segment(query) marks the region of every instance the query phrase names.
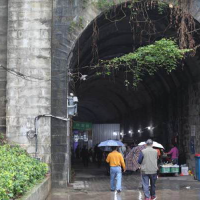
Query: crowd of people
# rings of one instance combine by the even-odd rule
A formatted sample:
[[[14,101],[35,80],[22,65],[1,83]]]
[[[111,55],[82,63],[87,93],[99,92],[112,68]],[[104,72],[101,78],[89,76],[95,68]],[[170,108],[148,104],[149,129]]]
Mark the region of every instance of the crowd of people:
[[[135,148],[133,148],[139,150],[139,155],[137,159],[137,162],[140,166],[141,177],[143,192],[144,192],[145,200],[155,200],[156,198],[156,184],[158,168],[158,162],[161,156],[161,150],[153,148],[153,141],[150,139],[148,139],[143,147]],[[106,161],[110,166],[110,185],[111,191],[115,191],[116,189],[119,194],[121,192],[122,170],[125,172],[127,167],[126,167],[122,154],[117,151],[117,147],[113,147],[112,152],[108,154]],[[172,149],[167,153],[162,152],[164,154],[168,155],[172,155],[170,160],[176,164],[178,163],[178,150],[176,146],[172,144]],[[127,154],[129,155],[131,151],[132,150]],[[115,182],[115,178],[116,180],[116,185]],[[137,152],[136,150],[135,153]]]
[[[96,163],[98,167],[101,167],[103,159],[103,157],[105,161],[106,152],[102,151],[98,146],[98,144],[96,144],[94,148],[92,148],[88,149],[85,144],[81,149],[79,145],[77,147],[75,151],[76,158],[79,159],[81,158],[83,163],[84,167],[88,167],[89,163]]]
[[[84,145],[81,149],[79,145],[78,145],[75,150],[75,157],[78,159],[82,159],[82,162],[85,167],[88,167],[89,163],[96,163],[99,168],[102,166],[102,163],[106,164],[106,159],[109,152],[112,151],[111,148],[105,150],[102,148],[98,147],[98,143],[92,148],[88,149],[86,145]],[[158,159],[158,165],[162,162],[171,162],[174,164],[178,164],[178,159],[179,153],[177,148],[175,144],[171,144],[171,149],[170,151],[166,153],[161,149],[153,147],[157,151]],[[135,143],[133,143],[129,145],[125,144],[125,146],[121,147],[118,148],[118,150],[122,155],[128,167],[128,171],[136,171],[137,166],[134,166],[134,162],[132,162],[134,154],[136,154],[136,152],[132,151],[132,154],[129,154],[133,148],[137,146]],[[130,161],[131,165],[130,167],[129,163]],[[137,156],[140,156],[138,154],[136,157],[137,160]],[[138,149],[141,150],[143,149]]]
[[[133,146],[126,145],[122,147],[110,147],[110,152],[102,149],[96,143],[95,147],[88,150],[85,144],[81,150],[78,145],[75,151],[76,157],[77,159],[81,158],[84,166],[87,167],[89,163],[96,163],[99,169],[104,161],[107,173],[110,174],[110,187],[111,191],[117,190],[118,194],[121,190],[122,172],[126,172],[126,170],[135,171],[139,169],[141,173],[141,177],[145,200],[152,200],[156,199],[155,186],[157,178],[158,165],[162,160],[163,156],[166,162],[171,162],[174,164],[178,164],[178,158],[179,154],[178,149],[173,143],[171,146],[171,150],[165,153],[162,149],[157,148],[153,147],[153,141],[150,139],[148,139],[145,145],[140,146],[132,145]],[[170,155],[171,156],[170,160],[166,155]],[[131,165],[129,165],[129,160],[131,160]],[[150,187],[148,186],[150,182]]]

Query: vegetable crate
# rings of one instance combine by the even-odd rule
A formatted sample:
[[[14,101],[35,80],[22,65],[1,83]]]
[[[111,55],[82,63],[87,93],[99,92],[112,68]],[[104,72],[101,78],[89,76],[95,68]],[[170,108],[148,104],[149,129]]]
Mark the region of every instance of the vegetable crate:
[[[179,167],[172,167],[170,168],[171,172],[172,173],[179,173]]]
[[[160,169],[160,173],[171,173],[170,167],[161,167]]]

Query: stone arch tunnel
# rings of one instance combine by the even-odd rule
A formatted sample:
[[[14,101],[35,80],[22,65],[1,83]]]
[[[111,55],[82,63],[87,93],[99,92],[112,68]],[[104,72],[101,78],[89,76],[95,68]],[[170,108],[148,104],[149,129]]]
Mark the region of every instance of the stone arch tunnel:
[[[79,96],[79,114],[75,120],[86,120],[95,123],[120,123],[125,134],[131,128],[137,138],[143,140],[149,136],[149,132],[145,131],[141,136],[137,132],[137,128],[144,128],[150,125],[155,127],[152,137],[168,145],[171,139],[178,134],[180,147],[185,153],[187,163],[194,167],[194,157],[190,147],[190,140],[195,138],[195,151],[199,152],[200,135],[199,100],[200,93],[199,66],[199,52],[192,58],[185,60],[184,67],[179,66],[177,70],[169,75],[160,70],[155,76],[146,76],[139,85],[137,91],[130,88],[127,91],[120,73],[115,76],[115,81],[106,78],[94,76],[95,72],[83,67],[89,65],[93,55],[91,51],[93,25],[95,21],[99,28],[98,54],[100,59],[107,59],[130,52],[142,45],[145,45],[145,36],[141,45],[137,37],[134,44],[127,18],[127,16],[115,24],[106,20],[97,6],[89,1],[65,0],[43,0],[39,1],[31,0],[2,0],[0,4],[1,13],[0,18],[0,44],[1,59],[0,64],[8,69],[1,68],[0,84],[1,88],[0,93],[0,127],[2,132],[6,132],[8,140],[22,145],[31,154],[35,155],[35,142],[27,137],[27,132],[35,128],[34,120],[38,115],[49,114],[61,117],[67,117],[68,68],[75,73],[78,67],[81,73],[88,75],[88,81],[78,81],[71,89]],[[70,124],[54,118],[41,118],[38,125],[38,150],[37,155],[41,160],[51,164],[53,187],[65,187],[69,181],[70,167]],[[194,0],[190,12],[195,19],[197,27],[200,20],[200,0]],[[163,19],[157,22],[156,27],[162,31],[167,24],[167,20]],[[195,135],[191,136],[191,126],[195,126],[196,130]],[[174,34],[175,30],[170,29],[165,35]],[[151,11],[152,17],[158,17],[157,13]],[[156,39],[164,37],[158,34]],[[196,39],[198,44],[199,35]]]
[[[121,132],[125,133],[124,141],[130,141],[134,139],[136,142],[145,140],[150,137],[161,143],[168,148],[174,139],[178,140],[180,151],[180,159],[182,163],[192,163],[193,158],[190,151],[190,129],[191,125],[195,125],[199,117],[194,111],[195,106],[198,111],[198,106],[192,103],[195,97],[193,95],[197,95],[200,71],[199,66],[199,51],[197,51],[196,56],[188,58],[176,70],[169,74],[162,70],[158,71],[154,76],[145,76],[143,81],[139,84],[136,90],[130,87],[126,88],[124,82],[124,74],[120,72],[113,76],[99,76],[95,75],[96,69],[91,70],[89,67],[94,57],[92,49],[93,42],[94,25],[98,27],[98,39],[97,41],[98,55],[101,60],[117,57],[133,51],[135,49],[146,44],[148,40],[147,35],[143,35],[143,40],[140,42],[139,34],[135,34],[135,38],[133,40],[133,32],[131,29],[129,19],[131,14],[126,10],[120,11],[120,5],[115,11],[115,16],[110,20],[102,13],[84,29],[73,48],[70,66],[72,74],[78,72],[87,76],[86,81],[78,80],[69,88],[79,97],[78,112],[78,116],[74,120],[91,122],[96,123],[121,123]],[[167,29],[169,23],[169,19],[155,9],[148,12],[152,20],[156,19],[156,30],[159,32],[151,37],[152,42],[164,37],[176,36],[177,30],[173,28]],[[147,128],[148,126],[156,127],[151,132]],[[195,37],[197,44],[199,41],[199,32]],[[138,129],[142,129],[142,133],[138,133]],[[200,26],[196,20],[196,27]],[[196,142],[196,149],[198,152],[198,145]],[[128,134],[130,129],[132,134]],[[189,152],[190,156],[186,156]]]

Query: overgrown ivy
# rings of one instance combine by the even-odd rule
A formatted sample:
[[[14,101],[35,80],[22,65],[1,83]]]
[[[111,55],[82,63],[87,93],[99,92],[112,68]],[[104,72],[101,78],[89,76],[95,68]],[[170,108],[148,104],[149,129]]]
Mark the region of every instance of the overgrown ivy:
[[[175,40],[164,38],[158,41],[153,44],[138,48],[135,52],[132,52],[119,57],[114,58],[110,60],[101,60],[99,66],[102,71],[98,72],[97,71],[97,75],[109,75],[117,71],[122,70],[132,75],[132,84],[135,88],[142,79],[145,74],[154,75],[160,68],[164,69],[168,73],[176,69],[180,61],[185,57],[186,53],[191,52],[193,49],[180,49]],[[125,86],[129,86],[130,82],[127,80],[125,80]]]
[[[79,17],[77,21],[72,21],[69,26],[69,33],[72,33],[74,30],[79,29],[83,29],[84,28],[83,21],[83,17]]]
[[[99,1],[95,2],[96,6],[101,10],[104,11],[109,10],[113,5],[114,7],[115,3],[114,1],[102,0],[97,0]]]

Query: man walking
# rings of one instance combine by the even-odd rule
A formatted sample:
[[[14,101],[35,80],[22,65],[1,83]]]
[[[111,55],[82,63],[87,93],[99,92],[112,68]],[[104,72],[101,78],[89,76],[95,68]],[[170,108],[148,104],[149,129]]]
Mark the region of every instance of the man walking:
[[[122,192],[121,191],[121,187],[122,171],[122,167],[125,173],[125,165],[124,160],[122,154],[117,151],[117,147],[112,147],[112,152],[108,154],[106,161],[110,166],[110,181],[111,191],[113,191],[117,190],[118,193]],[[116,185],[115,184],[115,179],[117,180]]]
[[[143,149],[141,152],[139,156],[138,163],[141,164],[141,170],[142,184],[145,197],[145,200],[154,200],[156,199],[155,190],[156,186],[155,185],[157,178],[157,169],[158,171],[157,162],[158,154],[156,150],[152,148],[153,142],[150,138],[146,142],[146,149]],[[150,189],[149,186],[149,180],[150,182]]]

